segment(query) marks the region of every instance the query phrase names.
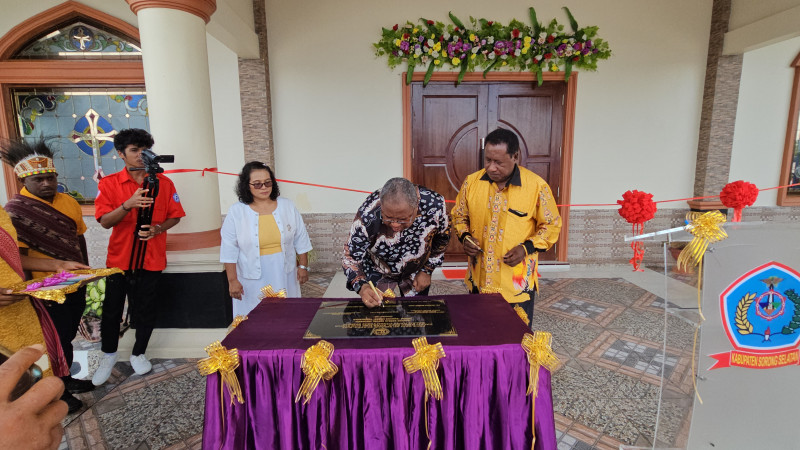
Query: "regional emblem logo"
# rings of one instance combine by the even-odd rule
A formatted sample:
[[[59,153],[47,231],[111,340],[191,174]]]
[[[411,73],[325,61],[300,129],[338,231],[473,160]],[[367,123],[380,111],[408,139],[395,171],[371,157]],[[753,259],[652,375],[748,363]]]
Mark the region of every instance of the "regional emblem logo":
[[[709,369],[733,366],[762,369],[792,365],[797,365],[800,360],[798,349],[800,342],[800,272],[778,262],[770,262],[747,272],[732,283],[720,294],[720,308],[723,326],[729,340],[734,347],[734,351],[709,355],[718,361]]]

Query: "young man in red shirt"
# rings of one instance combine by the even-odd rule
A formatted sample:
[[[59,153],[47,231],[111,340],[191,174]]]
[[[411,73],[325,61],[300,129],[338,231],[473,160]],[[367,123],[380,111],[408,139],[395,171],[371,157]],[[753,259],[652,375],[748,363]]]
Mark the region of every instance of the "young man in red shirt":
[[[154,326],[156,317],[156,285],[166,265],[166,231],[178,223],[185,214],[174,186],[170,179],[162,174],[157,174],[159,189],[154,200],[142,186],[147,175],[141,155],[143,150],[150,149],[154,143],[152,136],[143,129],[126,129],[117,134],[114,140],[115,148],[125,164],[125,169],[101,179],[98,186],[95,217],[104,229],[112,228],[107,257],[107,268],[115,267],[124,270],[125,274],[115,274],[107,279],[106,294],[101,322],[101,347],[104,354],[92,380],[95,385],[101,385],[108,379],[118,358],[119,327],[122,317],[126,294],[129,300],[129,311],[136,338],[130,361],[135,372],[140,375],[150,372],[152,366],[144,354]],[[146,249],[141,267],[131,267],[131,255],[135,249],[134,243]],[[139,210],[152,207],[152,219],[150,225],[143,224],[137,229]]]

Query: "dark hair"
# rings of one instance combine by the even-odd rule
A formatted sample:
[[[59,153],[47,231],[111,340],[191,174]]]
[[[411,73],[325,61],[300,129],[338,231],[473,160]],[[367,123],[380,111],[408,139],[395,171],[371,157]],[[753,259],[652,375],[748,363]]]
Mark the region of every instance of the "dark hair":
[[[271,168],[262,162],[258,161],[251,161],[244,165],[238,177],[238,182],[235,188],[235,191],[240,201],[246,204],[250,204],[255,200],[250,190],[250,178],[252,170],[264,170],[268,171],[272,185],[272,190],[270,196],[270,200],[276,200],[280,193],[275,176]]]
[[[131,129],[126,129],[119,132],[114,138],[114,146],[117,151],[123,153],[129,145],[134,145],[138,147],[152,148],[154,144],[154,140],[151,134],[142,129],[133,128]]]
[[[486,136],[485,143],[494,145],[507,144],[507,153],[512,156],[516,154],[519,150],[519,141],[516,135],[509,130],[501,128],[497,128]]]

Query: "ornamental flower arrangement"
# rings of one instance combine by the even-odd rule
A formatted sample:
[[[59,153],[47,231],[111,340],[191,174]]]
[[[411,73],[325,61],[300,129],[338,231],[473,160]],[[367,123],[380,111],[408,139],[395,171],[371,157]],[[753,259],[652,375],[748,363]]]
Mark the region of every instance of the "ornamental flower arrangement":
[[[608,43],[597,37],[598,26],[579,27],[568,8],[564,7],[571,26],[571,33],[554,19],[545,27],[540,23],[533,8],[529,8],[531,27],[517,20],[513,20],[507,25],[492,21],[471,18],[468,27],[450,12],[451,24],[446,25],[441,22],[420,18],[418,24],[408,21],[404,25],[396,24],[391,29],[383,28],[381,40],[373,44],[377,56],[387,56],[390,69],[403,64],[407,65],[406,84],[410,83],[416,66],[428,67],[422,85],[427,85],[434,70],[444,67],[459,69],[456,85],[460,83],[467,71],[483,70],[484,78],[489,71],[504,68],[535,73],[540,86],[543,80],[542,71],[564,71],[568,81],[573,68],[596,71],[598,60],[607,59],[612,55]]]

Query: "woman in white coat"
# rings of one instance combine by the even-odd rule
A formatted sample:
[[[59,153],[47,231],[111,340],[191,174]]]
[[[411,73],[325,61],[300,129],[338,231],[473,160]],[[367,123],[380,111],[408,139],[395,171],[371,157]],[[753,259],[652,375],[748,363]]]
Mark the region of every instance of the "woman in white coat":
[[[300,285],[308,280],[308,253],[312,248],[302,217],[291,201],[279,196],[279,189],[273,172],[266,164],[255,161],[246,164],[239,175],[236,191],[240,202],[231,206],[222,226],[220,260],[224,264],[229,284],[229,292],[233,299],[233,315],[247,315],[260,301],[261,289],[270,284],[275,292],[285,289],[288,297],[300,297]]]

